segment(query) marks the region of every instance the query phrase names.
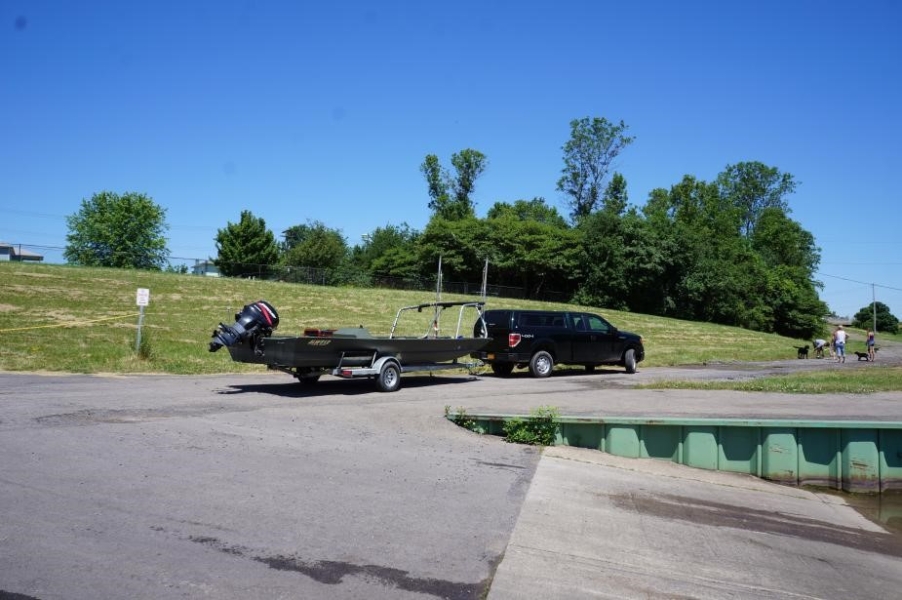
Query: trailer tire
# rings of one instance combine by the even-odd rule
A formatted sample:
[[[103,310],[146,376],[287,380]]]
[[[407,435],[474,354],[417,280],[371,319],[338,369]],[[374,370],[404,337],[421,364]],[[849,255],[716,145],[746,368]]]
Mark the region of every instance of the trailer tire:
[[[382,392],[393,392],[398,390],[401,385],[401,371],[396,362],[388,361],[383,366],[376,380],[378,390]]]

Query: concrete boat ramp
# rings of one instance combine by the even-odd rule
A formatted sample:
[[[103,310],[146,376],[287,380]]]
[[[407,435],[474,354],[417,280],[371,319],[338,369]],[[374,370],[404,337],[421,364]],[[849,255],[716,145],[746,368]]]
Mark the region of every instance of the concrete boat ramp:
[[[695,469],[657,460],[621,458],[587,449],[557,447],[546,449],[534,476],[503,559],[492,582],[488,600],[534,598],[692,598],[718,600],[726,598],[870,598],[877,599],[898,598],[902,587],[902,541],[860,515],[838,497],[770,483],[748,476]]]

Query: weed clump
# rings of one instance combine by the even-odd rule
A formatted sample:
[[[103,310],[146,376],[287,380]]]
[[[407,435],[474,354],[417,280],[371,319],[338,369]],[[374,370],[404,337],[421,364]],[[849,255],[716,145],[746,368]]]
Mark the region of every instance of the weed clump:
[[[475,419],[469,415],[463,407],[459,407],[452,415],[450,405],[445,405],[445,417],[458,426],[474,432],[478,430],[477,423]]]
[[[503,429],[506,442],[545,446],[554,445],[559,427],[559,412],[556,407],[546,406],[541,406],[532,410],[529,417],[511,419],[505,422]]]

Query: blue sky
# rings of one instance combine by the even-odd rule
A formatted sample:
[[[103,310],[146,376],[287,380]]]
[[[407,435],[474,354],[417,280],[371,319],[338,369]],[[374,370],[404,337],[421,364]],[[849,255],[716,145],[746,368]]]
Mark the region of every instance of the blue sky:
[[[876,296],[902,317],[902,212],[897,174],[902,163],[902,4],[891,0],[711,2],[497,1],[427,2],[124,2],[5,0],[0,5],[0,240],[34,246],[63,247],[67,230],[65,216],[77,212],[81,201],[102,190],[146,193],[167,210],[169,247],[177,263],[215,256],[215,232],[250,209],[279,237],[290,226],[317,220],[342,231],[351,246],[376,227],[404,223],[421,230],[429,220],[428,197],[419,165],[432,152],[447,166],[453,153],[469,147],[483,152],[490,162],[473,195],[481,216],[494,203],[541,196],[567,214],[557,187],[570,120],[587,116],[626,121],[636,139],[615,164],[627,179],[630,203],[641,206],[653,188],[675,185],[686,173],[710,181],[729,164],[756,160],[794,175],[800,185],[789,201],[793,218],[814,235],[823,252],[818,276],[825,286],[821,296],[837,314],[851,315]],[[62,262],[60,251],[38,247],[50,262]]]

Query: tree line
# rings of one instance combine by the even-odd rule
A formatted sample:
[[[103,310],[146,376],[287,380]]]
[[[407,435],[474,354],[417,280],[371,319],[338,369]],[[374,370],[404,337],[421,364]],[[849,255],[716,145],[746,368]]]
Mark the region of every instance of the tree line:
[[[829,309],[819,297],[815,273],[821,256],[812,234],[791,218],[788,197],[798,187],[793,175],[756,161],[728,165],[712,182],[687,175],[669,187],[654,188],[641,207],[629,203],[626,177],[612,169],[617,156],[633,142],[626,124],[588,117],[570,122],[570,137],[563,147],[563,165],[557,185],[570,212],[565,216],[541,197],[495,202],[482,217],[477,216],[473,196],[478,180],[488,167],[487,157],[476,149],[465,149],[450,156],[450,169],[443,167],[438,155],[428,154],[421,165],[431,217],[421,232],[404,223],[380,226],[350,246],[340,231],[316,220],[289,227],[278,240],[262,218],[247,210],[216,233],[217,265],[225,276],[286,277],[292,267],[315,267],[328,270],[331,285],[364,285],[373,277],[432,277],[439,256],[447,279],[479,282],[485,259],[489,260],[492,284],[524,288],[528,297],[542,299],[549,291],[577,303],[682,319],[717,323],[808,339],[820,332]],[[117,195],[105,192],[83,202],[81,211],[71,217],[66,258],[72,263],[145,268],[165,268],[165,223],[152,201],[141,193],[117,197],[129,206],[118,214],[112,209]],[[115,220],[134,222],[134,214],[144,215],[146,237],[132,231],[130,253],[116,250],[116,235],[107,236],[96,217],[102,210],[113,214]]]

